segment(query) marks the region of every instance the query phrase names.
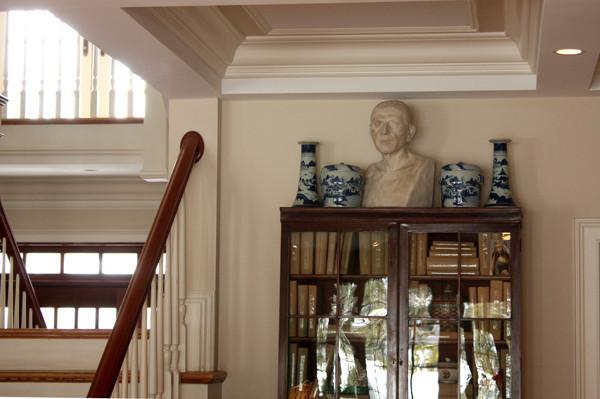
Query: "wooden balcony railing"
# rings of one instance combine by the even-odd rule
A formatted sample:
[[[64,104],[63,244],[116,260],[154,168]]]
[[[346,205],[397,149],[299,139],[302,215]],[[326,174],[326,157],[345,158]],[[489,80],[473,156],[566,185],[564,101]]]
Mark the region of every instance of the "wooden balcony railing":
[[[0,259],[0,328],[30,328],[35,327],[44,328],[46,327],[35,292],[22,260],[19,248],[15,240],[2,205],[0,204],[0,236],[2,243],[2,259]],[[8,313],[6,325],[4,324],[5,316],[4,317],[5,307]],[[10,268],[10,272],[6,272]]]
[[[180,153],[149,234],[139,258],[136,270],[132,277],[119,311],[116,322],[101,359],[87,397],[110,397],[112,393],[124,360],[131,342],[136,345],[137,340],[131,341],[139,319],[144,317],[145,311],[140,314],[145,303],[161,257],[187,183],[193,165],[203,156],[204,144],[200,134],[192,131],[185,134],[181,141]],[[159,279],[162,274],[158,273]]]

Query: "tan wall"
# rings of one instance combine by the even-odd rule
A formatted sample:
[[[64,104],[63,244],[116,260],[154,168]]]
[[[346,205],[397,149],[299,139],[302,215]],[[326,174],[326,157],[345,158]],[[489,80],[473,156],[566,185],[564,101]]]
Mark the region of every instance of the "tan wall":
[[[551,98],[545,99],[449,99],[408,101],[415,108],[420,131],[414,143],[415,150],[436,159],[439,165],[460,160],[482,166],[489,181],[492,148],[487,139],[494,137],[509,137],[514,140],[509,149],[513,193],[524,214],[523,257],[523,397],[530,399],[573,398],[574,368],[572,226],[574,217],[600,217],[600,187],[595,176],[597,152],[600,147],[598,98]],[[279,207],[290,205],[295,194],[298,175],[299,140],[318,139],[321,143],[318,150],[319,166],[340,161],[365,166],[379,158],[368,136],[368,116],[377,100],[228,100],[223,102],[222,113],[220,271],[219,367],[229,373],[224,389],[224,398],[276,398],[279,280]]]

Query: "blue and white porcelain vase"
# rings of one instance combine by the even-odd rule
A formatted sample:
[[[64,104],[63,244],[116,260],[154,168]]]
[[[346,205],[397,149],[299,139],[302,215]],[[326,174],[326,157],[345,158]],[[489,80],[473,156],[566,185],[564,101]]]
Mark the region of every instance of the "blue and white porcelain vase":
[[[481,200],[481,185],[483,182],[483,177],[481,173],[481,169],[476,165],[466,164],[462,162],[444,165],[441,169],[440,181],[441,187],[441,206],[445,208],[450,207],[479,207]]]
[[[514,204],[509,185],[508,160],[507,155],[507,144],[512,141],[509,139],[491,139],[490,142],[493,143],[494,150],[493,155],[493,168],[492,175],[491,190],[487,201],[486,206],[514,206]]]
[[[338,164],[328,165],[322,168],[320,176],[321,191],[323,195],[323,206],[328,207],[360,207],[362,198],[362,191],[364,183],[363,172],[359,167],[342,163]]]
[[[319,206],[320,202],[317,189],[316,166],[316,147],[319,142],[298,142],[301,146],[301,151],[300,174],[297,193],[293,206]]]

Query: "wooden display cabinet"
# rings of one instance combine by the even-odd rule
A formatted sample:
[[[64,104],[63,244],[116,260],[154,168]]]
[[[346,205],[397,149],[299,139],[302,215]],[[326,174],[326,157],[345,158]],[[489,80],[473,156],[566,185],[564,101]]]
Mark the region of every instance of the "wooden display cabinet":
[[[521,211],[513,207],[489,208],[282,208],[281,282],[278,398],[400,398],[421,399],[486,397],[519,399],[521,382],[520,317],[520,241]]]

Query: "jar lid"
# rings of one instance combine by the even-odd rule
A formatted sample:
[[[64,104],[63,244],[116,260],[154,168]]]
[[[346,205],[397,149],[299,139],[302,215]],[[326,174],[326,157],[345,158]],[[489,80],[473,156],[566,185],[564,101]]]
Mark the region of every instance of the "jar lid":
[[[442,172],[443,171],[462,171],[460,170],[469,171],[475,171],[480,172],[481,168],[476,165],[464,163],[461,161],[457,163],[447,164],[441,167]]]
[[[360,167],[343,163],[338,163],[340,164],[334,164],[326,165],[322,168],[329,171],[351,171],[357,173],[362,174],[362,170]]]

